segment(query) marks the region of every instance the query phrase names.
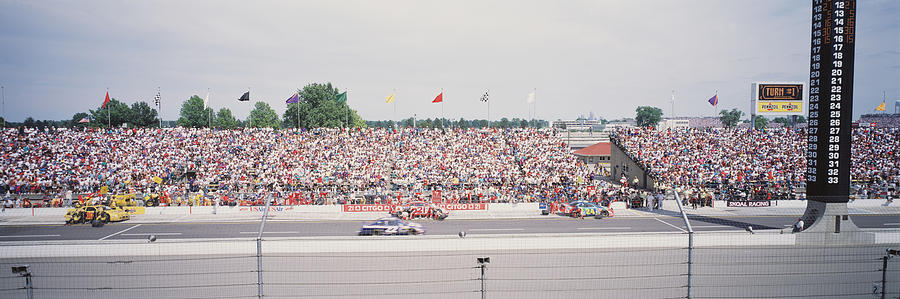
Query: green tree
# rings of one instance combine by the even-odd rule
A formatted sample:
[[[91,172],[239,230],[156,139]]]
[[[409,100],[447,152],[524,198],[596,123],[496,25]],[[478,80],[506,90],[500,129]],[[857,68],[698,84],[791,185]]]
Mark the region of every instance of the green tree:
[[[265,102],[259,101],[255,103],[254,108],[251,112],[249,120],[250,122],[250,126],[256,128],[280,128],[280,121],[276,112]]]
[[[502,128],[509,128],[510,124],[510,122],[508,118],[504,117],[499,121],[498,126]]]
[[[204,109],[203,99],[196,95],[192,95],[187,101],[183,102],[180,112],[180,117],[177,122],[177,125],[183,127],[192,127],[196,128],[203,127],[208,127],[212,110],[212,109],[208,107]]]
[[[724,110],[720,111],[720,120],[725,127],[730,128],[736,126],[740,119],[745,113],[735,108],[730,111]]]
[[[754,129],[759,129],[766,128],[768,125],[769,121],[766,117],[758,115],[757,115],[755,119]]]
[[[232,113],[230,109],[226,108],[221,108],[216,115],[214,122],[215,126],[226,129],[234,129],[240,127],[240,121],[235,118]]]
[[[300,102],[288,104],[287,110],[283,114],[284,126],[292,128],[297,127],[298,122],[297,120],[298,114],[300,119],[300,127],[310,128],[321,127],[345,127],[348,123],[352,127],[366,127],[365,123],[355,110],[350,109],[345,101],[338,101],[337,97],[341,92],[330,83],[321,84],[319,83],[310,83],[297,92],[299,92]]]
[[[131,115],[130,119],[132,124],[137,127],[151,127],[158,126],[159,122],[158,115],[156,109],[151,108],[148,103],[141,101],[132,104],[131,109]]]
[[[89,110],[92,117],[92,126],[101,126],[99,127],[110,125],[114,127],[120,126],[124,123],[130,123],[131,110],[128,105],[113,98],[112,98],[108,104],[104,107],[102,106],[96,110]]]
[[[663,114],[662,110],[659,108],[647,106],[639,106],[636,110],[636,122],[638,126],[643,127],[655,127],[661,119]]]

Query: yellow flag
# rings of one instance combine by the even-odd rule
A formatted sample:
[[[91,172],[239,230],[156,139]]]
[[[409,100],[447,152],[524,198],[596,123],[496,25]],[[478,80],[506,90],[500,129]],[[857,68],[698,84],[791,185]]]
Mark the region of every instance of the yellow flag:
[[[880,104],[880,105],[875,108],[875,111],[885,111],[886,107],[886,105],[884,101]]]
[[[386,103],[390,103],[394,102],[395,96],[395,95],[393,92],[391,95],[386,98]]]
[[[161,184],[162,183],[162,179],[160,177],[156,176],[153,179],[154,182],[158,184]]]

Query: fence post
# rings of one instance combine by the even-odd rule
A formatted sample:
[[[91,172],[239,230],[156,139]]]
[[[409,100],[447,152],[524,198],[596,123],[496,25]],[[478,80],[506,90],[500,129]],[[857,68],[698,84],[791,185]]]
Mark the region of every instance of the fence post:
[[[258,298],[261,299],[263,298],[263,289],[262,266],[262,252],[261,254],[262,246],[262,235],[267,217],[271,200],[266,200],[265,210],[262,217],[257,239],[256,238],[257,246],[257,262],[258,284]]]
[[[672,189],[676,203],[679,208],[681,215],[687,229],[689,238],[688,251],[687,276],[687,294],[686,298],[690,299],[692,295],[692,266],[693,246],[694,232],[691,226],[687,216],[683,208],[680,197],[676,191]]]
[[[490,263],[490,257],[479,257],[476,259],[478,263],[481,270],[481,295],[482,299],[486,299],[485,278],[485,276],[486,264]]]

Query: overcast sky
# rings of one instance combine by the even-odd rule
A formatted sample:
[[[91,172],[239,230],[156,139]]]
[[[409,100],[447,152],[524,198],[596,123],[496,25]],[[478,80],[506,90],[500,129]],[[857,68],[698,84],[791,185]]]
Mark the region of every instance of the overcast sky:
[[[250,105],[236,100],[249,87],[253,101],[266,101],[282,115],[286,99],[297,89],[312,82],[330,82],[348,93],[349,104],[366,120],[394,119],[393,106],[383,100],[396,89],[396,119],[417,116],[450,118],[487,118],[487,106],[478,99],[489,89],[491,119],[528,117],[527,94],[536,89],[538,119],[571,119],[590,112],[608,119],[633,117],[636,106],[649,105],[662,108],[666,117],[672,115],[671,93],[675,90],[675,116],[713,115],[713,108],[705,101],[718,90],[721,109],[739,108],[748,113],[751,81],[807,81],[809,70],[811,1],[294,1],[0,1],[0,82],[5,91],[4,117],[13,122],[31,116],[37,119],[64,119],[99,106],[108,87],[111,96],[125,102],[152,101],[158,86],[163,96],[162,117],[167,120],[176,120],[182,102],[195,94],[205,96],[209,88],[213,108],[229,107],[241,120],[249,114]],[[871,112],[887,92],[889,112],[900,97],[900,0],[861,0],[858,5],[854,115]],[[445,105],[429,103],[443,89]]]

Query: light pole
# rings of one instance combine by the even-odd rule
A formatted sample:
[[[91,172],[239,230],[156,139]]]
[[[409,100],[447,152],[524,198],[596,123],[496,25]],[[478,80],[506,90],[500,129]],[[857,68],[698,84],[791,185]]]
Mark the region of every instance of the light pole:
[[[490,257],[478,257],[477,261],[481,270],[481,291],[482,299],[486,299],[485,279],[485,275],[486,265],[490,263]]]
[[[32,277],[29,269],[29,265],[18,265],[16,266],[12,266],[11,269],[13,274],[17,274],[23,277],[25,277],[26,281],[25,290],[26,288],[26,299],[33,299]]]

